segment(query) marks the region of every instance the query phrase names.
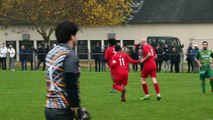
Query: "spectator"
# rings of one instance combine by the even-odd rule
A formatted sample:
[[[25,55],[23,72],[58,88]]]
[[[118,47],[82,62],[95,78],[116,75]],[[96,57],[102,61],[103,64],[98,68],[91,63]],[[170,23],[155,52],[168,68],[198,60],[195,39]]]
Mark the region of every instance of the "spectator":
[[[175,67],[175,72],[178,73],[179,73],[179,68],[180,58],[180,54],[177,52],[176,47],[174,47],[172,48],[171,59],[171,70],[170,71],[172,74],[173,70],[173,64]]]
[[[44,58],[45,60],[46,56],[50,49],[48,45],[46,43],[44,46]]]
[[[159,44],[158,44],[155,50],[157,55],[156,61],[157,69],[158,72],[161,72],[161,68],[163,60],[162,56],[163,52],[163,50]]]
[[[43,70],[42,68],[43,72],[45,69],[45,55],[46,57],[45,53],[46,55],[45,51],[46,53],[44,46],[43,47],[40,43],[38,46],[37,53],[38,62],[37,66],[35,70],[39,70],[40,64],[43,63]]]
[[[7,62],[6,64],[7,53],[8,51],[6,46],[4,42],[2,45],[1,54],[2,52],[2,70],[6,70]]]
[[[20,53],[20,57],[22,69],[22,71],[27,70],[27,51],[24,45],[22,45],[21,48]]]
[[[50,49],[48,45],[46,43],[44,46],[44,53],[46,53],[45,56],[45,58]]]
[[[194,58],[192,45],[189,45],[187,51],[186,55],[187,55],[186,59],[188,66],[188,70],[187,71],[189,74],[191,69],[192,71],[191,72],[195,71],[193,70],[194,68],[193,69],[194,65],[193,67]]]
[[[130,50],[128,48],[126,44],[123,44],[122,51],[124,53],[129,54]]]
[[[102,73],[103,71],[106,72],[106,62],[104,57],[105,51],[105,49],[103,49],[100,56],[101,68]]]
[[[192,50],[193,55],[193,59],[194,59],[196,54],[199,52],[199,49],[196,43],[194,46],[193,52]],[[197,63],[193,60],[194,71],[192,72],[197,73],[198,73],[199,69],[198,64],[195,64]]]
[[[154,48],[158,47],[157,46],[157,39],[153,39],[151,43],[151,46]]]
[[[134,60],[138,60],[139,58],[139,52],[136,48],[135,46],[132,47],[131,58]],[[137,64],[132,63],[132,67],[134,72],[137,72],[138,68],[138,64],[136,63]]]
[[[97,43],[96,48],[93,50],[95,62],[95,71],[98,72],[96,71],[100,72],[100,62],[101,50],[100,43]]]
[[[34,70],[35,67],[36,69],[34,61],[35,59],[35,54],[37,50],[32,46],[31,48],[30,46],[29,55],[30,60],[31,70]]]
[[[170,71],[169,70],[170,61],[169,63],[170,60],[170,52],[168,46],[168,44],[165,44],[163,48],[162,59],[163,60],[164,72]]]
[[[2,60],[2,55],[3,57],[2,52],[2,46],[0,46],[0,68],[2,68],[2,63],[3,65]]]
[[[9,60],[9,69],[13,71],[15,70],[15,62],[14,64],[15,56],[15,50],[12,45],[10,45],[8,50],[9,56],[10,57]]]

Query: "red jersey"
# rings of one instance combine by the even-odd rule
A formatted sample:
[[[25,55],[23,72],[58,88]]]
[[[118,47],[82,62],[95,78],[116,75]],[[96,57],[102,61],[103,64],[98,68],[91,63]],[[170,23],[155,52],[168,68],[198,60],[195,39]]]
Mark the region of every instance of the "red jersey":
[[[117,80],[128,79],[129,65],[127,64],[132,63],[138,63],[141,61],[139,60],[134,60],[130,58],[127,54],[120,51],[121,52],[119,52],[114,55],[113,55],[112,59],[111,68],[114,79]]]
[[[111,46],[107,48],[105,52],[105,59],[107,62],[108,66],[110,66],[111,61],[112,57],[115,53],[115,46]]]
[[[142,53],[142,57],[145,58],[149,52],[150,54],[151,52],[151,57],[150,57],[145,61],[144,62],[144,68],[147,69],[156,69],[156,64],[155,59],[156,53],[153,47],[148,44],[144,45],[143,44]]]

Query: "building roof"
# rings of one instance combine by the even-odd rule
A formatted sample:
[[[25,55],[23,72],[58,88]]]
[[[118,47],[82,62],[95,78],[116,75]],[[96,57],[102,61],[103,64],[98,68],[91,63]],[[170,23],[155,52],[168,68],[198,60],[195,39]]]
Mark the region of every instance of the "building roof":
[[[135,0],[135,5],[133,5],[133,7],[134,11],[135,11],[130,18],[128,23],[213,23],[213,1],[211,0]]]

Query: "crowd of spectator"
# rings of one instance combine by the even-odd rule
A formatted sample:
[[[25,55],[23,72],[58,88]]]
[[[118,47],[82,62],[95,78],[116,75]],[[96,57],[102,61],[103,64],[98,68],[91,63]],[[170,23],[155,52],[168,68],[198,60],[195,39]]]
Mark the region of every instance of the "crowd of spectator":
[[[30,64],[30,66],[31,70],[35,70],[35,71],[39,70],[41,62],[43,65],[42,71],[43,70],[44,72],[45,68],[45,57],[49,50],[49,47],[45,44],[38,44],[38,45],[37,49],[33,47],[31,47],[27,49],[25,45],[21,45],[20,51],[19,52],[15,51],[15,50],[12,45],[9,45],[8,48],[6,46],[4,42],[0,48],[0,69],[5,70],[7,70],[8,65],[8,69],[14,71],[15,69],[15,61],[16,55],[19,55],[22,71],[27,70],[27,60]],[[174,72],[178,73],[180,72],[180,68],[179,68],[181,60],[181,56],[175,44],[171,45],[173,46],[168,46],[168,44],[162,44],[164,45],[157,44],[154,48],[156,52],[157,56],[156,60],[157,70],[159,72],[163,71],[164,72],[170,72],[170,73]],[[92,58],[94,59],[95,63],[95,71],[98,72],[102,71],[102,72],[106,71],[106,62],[104,57],[105,51],[106,50],[101,47],[100,43],[97,43],[96,47],[92,50]],[[187,72],[189,73],[191,72],[196,73],[200,70],[199,69],[197,65],[194,61],[195,54],[200,50],[196,44],[194,46],[190,43],[189,43],[186,54],[186,57],[185,62],[186,60],[188,66],[187,68]],[[133,45],[130,49],[124,44],[122,48],[123,52],[128,54],[132,59],[136,60],[140,59],[141,51],[140,47],[134,46]],[[139,65],[137,64],[132,64],[132,69],[135,73],[138,69],[140,65],[140,70],[143,68],[143,64]],[[8,64],[7,62],[7,56],[9,59]],[[36,64],[35,62],[35,58],[37,62]]]
[[[181,72],[179,67],[181,62],[181,53],[176,45],[177,44],[172,44],[172,46],[168,46],[168,44],[164,43],[166,44],[159,45],[161,44],[157,44],[156,46],[153,46],[156,52],[157,56],[156,60],[157,70],[159,72],[164,71],[162,72],[168,73],[166,72],[172,73],[174,72],[177,73]],[[188,67],[187,72],[190,73],[190,72],[197,73],[199,69],[197,65],[194,61],[195,54],[199,51],[199,49],[197,45],[195,44],[193,49],[193,45],[190,43],[188,46],[188,48],[186,54],[186,60]],[[99,43],[97,45],[93,51],[93,57],[95,61],[95,71],[99,72],[102,71],[106,71],[106,62],[104,58],[104,49],[101,49],[101,47]],[[123,52],[128,54],[132,59],[137,60],[141,58],[141,49],[139,49],[140,47],[133,46],[130,49],[124,44],[122,48],[122,50]],[[140,71],[143,67],[143,64],[137,65],[139,64],[132,64],[132,70],[135,72],[139,70],[138,68],[139,65],[140,67]]]
[[[45,59],[47,52],[48,54],[49,49],[47,45],[45,44],[39,44],[37,49],[33,47],[26,48],[26,46],[22,44],[19,52],[16,51],[12,45],[9,45],[7,49],[7,47],[4,42],[1,47],[0,45],[0,69],[5,70],[10,70],[15,71],[15,60],[17,56],[18,55],[20,59],[21,64],[21,68],[23,71],[27,70],[27,61],[31,62],[30,63],[31,70],[35,70],[36,72],[39,68],[41,63],[43,63],[43,72],[45,69]],[[39,61],[36,63],[34,63],[35,59],[36,59],[34,56],[37,56],[37,59],[36,61]],[[6,67],[8,66],[9,68]],[[6,62],[8,61],[8,63]],[[8,60],[7,59],[8,57]]]
[[[169,47],[166,43],[162,45],[158,44],[154,48],[156,52],[157,56],[156,60],[157,70],[159,72],[161,72],[163,66],[163,70],[165,73],[168,72],[172,73],[173,72],[178,73],[180,72],[180,68],[179,68],[181,61],[181,53],[176,45],[177,44],[171,44],[173,45]],[[187,72],[189,73],[194,72],[192,73],[196,73],[200,70],[199,69],[197,65],[194,61],[195,54],[199,51],[199,49],[197,45],[195,44],[193,49],[193,45],[190,43],[188,47],[186,55],[186,59],[188,67]],[[134,45],[131,51],[130,49],[130,53],[129,55],[134,59],[139,59],[140,54],[139,49],[135,49],[135,47]],[[137,65],[132,65],[132,67],[133,71],[137,71],[137,66],[139,65],[135,64]],[[143,66],[144,65],[141,65],[141,70]]]

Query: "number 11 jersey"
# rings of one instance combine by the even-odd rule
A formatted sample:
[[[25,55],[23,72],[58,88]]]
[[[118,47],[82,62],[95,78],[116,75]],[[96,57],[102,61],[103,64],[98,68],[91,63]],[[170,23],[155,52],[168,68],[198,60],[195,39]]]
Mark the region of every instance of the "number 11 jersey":
[[[111,67],[113,76],[115,80],[117,80],[128,79],[129,63],[137,63],[141,62],[138,60],[134,60],[130,58],[127,54],[120,51],[113,55],[112,60]]]

